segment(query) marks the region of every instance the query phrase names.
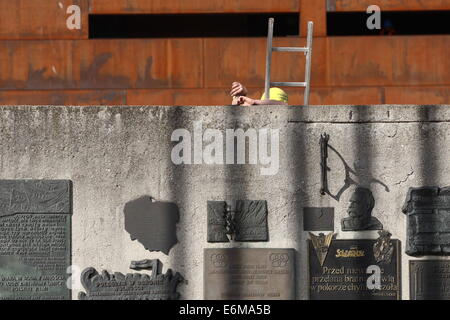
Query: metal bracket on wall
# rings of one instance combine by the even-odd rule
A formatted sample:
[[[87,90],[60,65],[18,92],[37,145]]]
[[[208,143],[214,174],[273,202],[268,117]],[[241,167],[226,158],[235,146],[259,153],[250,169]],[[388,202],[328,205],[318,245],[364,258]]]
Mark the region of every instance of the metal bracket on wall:
[[[329,193],[328,186],[327,175],[327,171],[330,171],[330,169],[327,165],[328,151],[328,147],[329,135],[326,133],[322,133],[320,139],[321,161],[321,187],[320,191],[321,195],[326,195],[324,194]]]

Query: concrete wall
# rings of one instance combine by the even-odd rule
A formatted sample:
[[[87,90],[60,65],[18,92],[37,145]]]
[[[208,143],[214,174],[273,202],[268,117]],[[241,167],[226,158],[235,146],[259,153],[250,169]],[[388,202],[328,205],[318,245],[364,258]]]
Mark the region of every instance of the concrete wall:
[[[345,184],[346,171],[351,182],[371,187],[376,201],[373,213],[395,237],[401,240],[404,252],[406,230],[405,217],[401,210],[408,188],[427,185],[450,186],[450,108],[446,106],[338,106],[292,107],[268,106],[242,107],[136,107],[0,106],[0,179],[69,179],[73,181],[73,263],[81,268],[92,267],[126,273],[131,260],[158,258],[164,263],[164,271],[169,267],[183,274],[189,283],[180,287],[183,298],[201,299],[203,288],[203,248],[233,247],[233,244],[210,244],[206,242],[206,200],[245,199],[268,200],[270,242],[234,244],[239,247],[292,248],[297,249],[297,298],[307,299],[307,266],[306,241],[308,234],[302,231],[302,207],[307,206],[335,207],[335,230],[340,238],[377,238],[377,231],[357,232],[341,232],[340,219],[345,216],[352,185],[336,198],[320,195],[320,160],[319,137],[325,131],[330,134],[330,144],[336,152],[329,150],[329,190],[335,195]],[[171,160],[171,150],[176,143],[170,141],[173,130],[183,127],[193,132],[193,121],[203,120],[203,129],[267,128],[280,130],[279,143],[280,164],[278,174],[271,176],[260,175],[261,165],[174,165]],[[175,201],[180,209],[181,220],[177,229],[178,243],[168,255],[147,251],[124,230],[124,203],[147,194],[158,200]],[[408,256],[402,254],[402,283],[403,299],[409,299]]]

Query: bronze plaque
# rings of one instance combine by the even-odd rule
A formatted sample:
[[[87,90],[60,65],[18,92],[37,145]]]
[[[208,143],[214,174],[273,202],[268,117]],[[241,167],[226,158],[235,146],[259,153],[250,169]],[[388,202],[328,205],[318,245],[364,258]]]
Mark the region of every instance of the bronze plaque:
[[[450,187],[438,188],[440,187],[421,187],[419,188],[410,188],[408,192],[407,197],[402,209],[403,213],[407,215],[407,230],[406,253],[411,256],[438,255],[450,255]]]
[[[268,236],[267,209],[267,202],[263,200],[232,200],[228,201],[207,201],[208,215],[208,234],[207,236],[208,242],[213,242],[248,241],[268,241],[269,235]]]
[[[125,229],[130,235],[132,241],[137,240],[144,246],[146,250],[153,251],[160,251],[167,255],[172,247],[178,242],[176,234],[176,226],[180,219],[178,206],[174,203],[168,202],[152,201],[151,196],[144,196],[125,204],[124,210],[125,218]]]
[[[450,260],[413,260],[409,262],[410,276],[410,300],[450,300]]]
[[[332,240],[327,250],[322,264],[318,257],[317,250],[309,240],[310,300],[401,300],[400,241],[395,239],[391,240],[387,237],[383,237],[378,240]],[[380,283],[380,289],[369,289],[367,282],[372,273],[368,273],[369,266],[378,266],[381,272]],[[389,243],[382,242],[387,239]]]
[[[295,258],[294,249],[234,249],[205,249],[204,254],[204,299],[209,300],[295,300],[295,275],[294,260]]]
[[[106,270],[102,270],[100,274],[94,267],[86,268],[81,275],[81,282],[87,292],[80,292],[78,296],[79,300],[175,300],[179,299],[180,295],[177,291],[177,286],[185,280],[178,272],[175,273],[169,268],[165,274],[161,273],[162,266],[159,260],[147,260],[132,261],[130,268],[137,270],[152,270],[152,274],[136,273],[131,273],[125,274],[118,272],[110,273]]]
[[[66,271],[71,264],[71,237],[72,193],[71,182],[67,180],[0,180],[0,300],[66,300],[71,299],[71,290],[66,286],[70,274]]]
[[[304,207],[303,210],[304,217],[303,223],[304,231],[334,231],[334,207]]]

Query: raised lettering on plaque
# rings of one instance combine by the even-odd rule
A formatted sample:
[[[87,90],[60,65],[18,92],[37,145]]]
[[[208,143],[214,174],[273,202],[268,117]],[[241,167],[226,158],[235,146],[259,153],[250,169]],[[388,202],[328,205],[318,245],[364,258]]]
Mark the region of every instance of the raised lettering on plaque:
[[[66,271],[71,264],[71,182],[66,180],[0,180],[0,299],[41,300],[54,300],[71,299],[71,292],[66,283],[69,276]]]
[[[402,211],[407,215],[407,230],[406,253],[411,256],[434,255],[450,255],[450,187],[441,188],[437,187],[423,187],[421,188],[410,188],[408,192],[406,200],[403,206]]]
[[[295,299],[295,286],[294,249],[205,249],[204,254],[204,299],[209,300],[237,300],[241,299],[250,300],[291,300]]]
[[[180,295],[177,291],[178,284],[185,280],[178,272],[174,274],[170,268],[165,274],[160,273],[160,264],[159,260],[143,260],[141,261],[132,261],[130,268],[137,270],[152,269],[152,275],[140,273],[129,273],[125,275],[119,272],[111,274],[104,269],[100,275],[95,268],[90,267],[85,269],[82,273],[81,278],[81,282],[87,292],[80,292],[78,296],[80,300],[175,300],[179,299]]]
[[[412,260],[409,262],[410,276],[410,300],[450,300],[450,261],[444,260]]]
[[[322,266],[310,240],[309,242],[310,286],[310,300],[401,300],[400,249],[400,240],[390,240],[390,234],[381,232],[379,240],[332,240]],[[374,275],[372,268],[368,270],[369,266],[379,267],[381,285],[379,289],[368,286],[369,277]]]

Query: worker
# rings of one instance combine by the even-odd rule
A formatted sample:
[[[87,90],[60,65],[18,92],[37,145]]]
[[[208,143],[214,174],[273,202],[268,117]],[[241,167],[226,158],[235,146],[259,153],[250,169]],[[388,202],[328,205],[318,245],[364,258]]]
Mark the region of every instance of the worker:
[[[288,105],[288,96],[285,91],[279,88],[274,87],[270,88],[269,95],[269,99],[266,98],[264,93],[260,100],[253,99],[247,96],[248,92],[246,88],[241,83],[237,82],[233,82],[231,89],[230,94],[233,98],[232,105],[240,105],[244,106],[257,105]]]

